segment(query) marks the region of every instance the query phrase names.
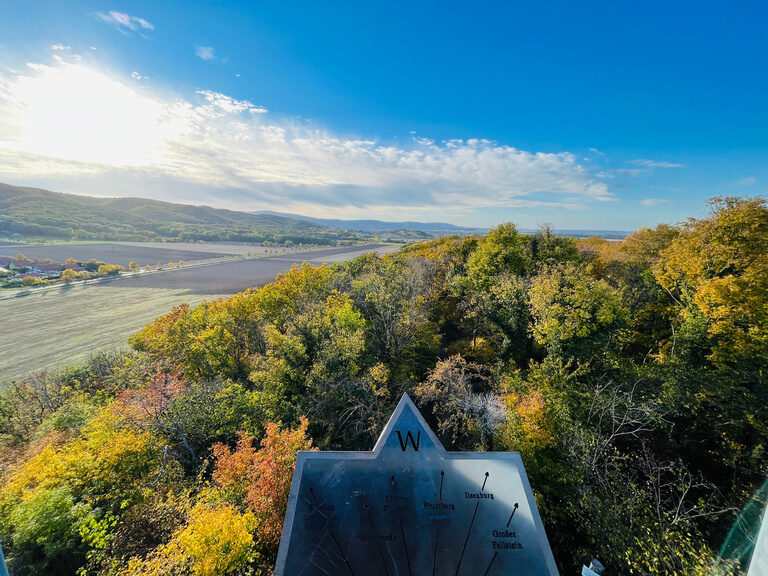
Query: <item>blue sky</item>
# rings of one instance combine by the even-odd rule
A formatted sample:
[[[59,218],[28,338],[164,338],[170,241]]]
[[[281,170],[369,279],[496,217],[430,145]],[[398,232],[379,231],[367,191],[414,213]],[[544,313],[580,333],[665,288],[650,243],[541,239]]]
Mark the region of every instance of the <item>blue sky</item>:
[[[716,195],[764,195],[768,181],[768,49],[763,37],[768,10],[762,2],[644,2],[504,2],[475,4],[442,2],[164,2],[48,2],[2,3],[0,13],[0,181],[75,193],[142,196],[245,210],[269,209],[332,217],[437,220],[484,227],[508,220],[528,228],[547,221],[561,228],[631,229],[703,214],[707,198]]]

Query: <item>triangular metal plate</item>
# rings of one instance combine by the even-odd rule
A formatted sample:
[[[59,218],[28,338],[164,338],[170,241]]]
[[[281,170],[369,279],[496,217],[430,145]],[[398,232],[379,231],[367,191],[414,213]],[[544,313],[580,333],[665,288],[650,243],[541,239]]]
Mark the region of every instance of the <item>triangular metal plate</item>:
[[[515,452],[447,452],[410,398],[404,394],[371,452],[299,452],[275,572],[275,576],[445,576],[557,575],[558,573],[519,453]]]

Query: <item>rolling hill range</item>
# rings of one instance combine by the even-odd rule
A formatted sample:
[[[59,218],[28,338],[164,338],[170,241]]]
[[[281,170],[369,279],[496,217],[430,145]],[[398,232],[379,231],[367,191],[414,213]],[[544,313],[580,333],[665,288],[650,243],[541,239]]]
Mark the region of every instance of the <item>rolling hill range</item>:
[[[268,210],[263,210],[253,213],[259,215],[270,215],[302,220],[334,228],[357,230],[364,232],[392,232],[415,231],[427,233],[425,237],[457,234],[462,235],[487,232],[487,228],[471,228],[459,226],[450,223],[434,222],[399,221],[385,221],[368,219],[352,220],[319,218],[289,213],[285,213]]]
[[[253,212],[259,215],[271,215],[285,217],[337,228],[374,234],[384,238],[394,238],[401,237],[410,240],[426,239],[441,236],[458,235],[487,234],[488,228],[465,227],[443,222],[387,221],[365,219],[357,220],[328,219],[289,213],[285,213],[268,210]],[[553,233],[560,236],[567,236],[577,238],[585,238],[593,236],[599,236],[608,239],[622,239],[631,233],[631,231],[603,229],[554,229]],[[532,234],[538,233],[538,229],[527,228],[518,228],[519,233]]]
[[[215,208],[172,203],[141,198],[101,198],[58,193],[40,189],[0,184],[0,237],[15,239],[43,238],[73,240],[104,240],[147,241],[163,239],[191,241],[195,240],[216,241],[262,241],[329,244],[347,243],[365,239],[363,234],[337,229],[318,223],[270,214],[255,214]]]

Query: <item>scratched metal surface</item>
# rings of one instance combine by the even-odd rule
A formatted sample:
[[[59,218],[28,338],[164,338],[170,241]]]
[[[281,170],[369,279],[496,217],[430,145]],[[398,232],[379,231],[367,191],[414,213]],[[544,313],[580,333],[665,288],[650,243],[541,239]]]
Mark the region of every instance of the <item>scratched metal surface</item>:
[[[275,573],[279,576],[319,576],[538,575],[558,574],[519,453],[447,453],[408,397],[403,397],[372,452],[299,452]]]

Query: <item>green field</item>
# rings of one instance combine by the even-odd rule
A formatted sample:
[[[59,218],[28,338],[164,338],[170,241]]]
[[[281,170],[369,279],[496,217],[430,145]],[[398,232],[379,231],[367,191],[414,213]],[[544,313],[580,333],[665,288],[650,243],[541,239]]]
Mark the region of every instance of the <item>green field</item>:
[[[37,370],[60,368],[80,362],[97,352],[127,347],[126,335],[137,331],[157,317],[169,311],[173,306],[185,301],[192,305],[218,296],[193,294],[183,289],[145,288],[111,286],[109,290],[83,285],[64,287],[58,290],[46,290],[12,298],[0,299],[0,316],[3,320],[3,328],[0,332],[0,389],[10,381],[22,378]]]

